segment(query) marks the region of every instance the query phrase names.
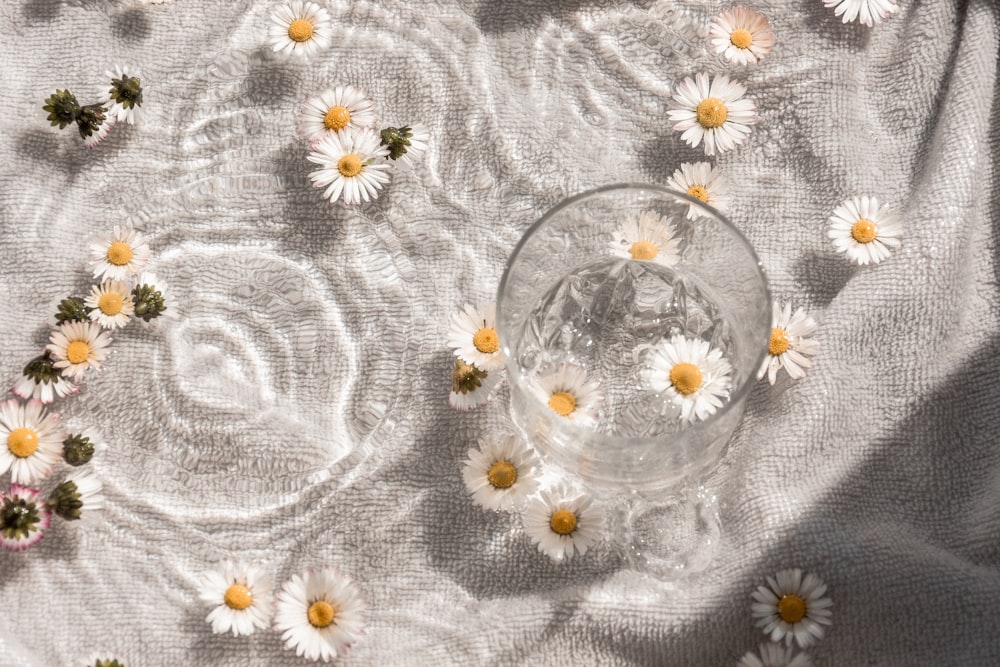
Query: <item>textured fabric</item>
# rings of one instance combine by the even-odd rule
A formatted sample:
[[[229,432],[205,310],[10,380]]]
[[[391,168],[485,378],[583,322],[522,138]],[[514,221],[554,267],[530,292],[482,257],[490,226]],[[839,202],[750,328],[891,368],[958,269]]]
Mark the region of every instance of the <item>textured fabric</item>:
[[[760,0],[750,4],[773,20],[777,49],[758,66],[734,70],[708,52],[704,35],[718,2],[535,0],[322,0],[334,18],[334,47],[310,63],[277,59],[262,48],[270,1],[5,0],[0,6],[0,156],[0,370],[11,378],[46,343],[57,301],[90,288],[86,239],[128,221],[150,237],[156,272],[169,283],[174,316],[116,333],[107,369],[88,375],[82,394],[55,405],[72,429],[95,428],[109,445],[90,464],[103,482],[108,506],[90,522],[55,522],[40,545],[24,553],[0,553],[0,666],[54,667],[114,656],[132,666],[302,664],[273,631],[242,638],[213,634],[198,594],[198,576],[222,558],[242,558],[262,565],[277,583],[309,567],[334,566],[355,579],[371,605],[366,635],[342,665],[728,665],[766,639],[750,618],[751,593],[768,575],[791,566],[817,573],[828,583],[835,623],[810,653],[819,665],[1000,665],[1000,344],[998,299],[998,10],[993,0],[901,0],[899,13],[875,28],[843,23],[819,0]],[[822,352],[805,380],[757,385],[728,453],[706,482],[718,500],[723,532],[714,564],[698,577],[668,584],[628,569],[607,542],[565,565],[551,564],[523,535],[514,516],[484,512],[470,502],[460,478],[465,452],[483,434],[510,428],[505,394],[475,413],[456,413],[447,406],[451,353],[445,344],[449,316],[463,305],[492,300],[507,256],[530,223],[565,196],[613,181],[665,182],[681,162],[705,159],[670,130],[666,115],[674,82],[697,71],[729,72],[745,83],[761,114],[747,144],[714,160],[733,184],[731,217],[758,249],[775,295],[803,306],[819,320]],[[306,147],[294,128],[301,101],[338,82],[367,89],[386,124],[422,122],[432,130],[429,152],[417,170],[399,172],[375,205],[355,210],[329,205],[309,183]],[[119,128],[95,151],[46,122],[41,103],[59,87],[94,102],[115,63],[140,69],[145,99],[139,125]],[[890,203],[905,219],[903,245],[887,262],[859,269],[835,253],[826,233],[828,216],[844,199],[870,193]]]

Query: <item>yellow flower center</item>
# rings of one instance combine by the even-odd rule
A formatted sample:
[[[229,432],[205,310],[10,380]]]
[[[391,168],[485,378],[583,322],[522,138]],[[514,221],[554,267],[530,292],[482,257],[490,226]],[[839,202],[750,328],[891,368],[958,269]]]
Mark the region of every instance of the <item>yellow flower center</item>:
[[[872,221],[865,219],[860,219],[851,226],[851,236],[859,243],[868,244],[876,238],[876,226]]]
[[[669,374],[669,379],[677,392],[683,395],[689,395],[697,390],[702,385],[702,374],[699,368],[695,364],[687,363],[679,363],[674,365]]]
[[[493,328],[487,327],[482,327],[473,335],[473,344],[478,351],[485,354],[491,354],[496,352],[499,348],[499,341],[497,332]]]
[[[770,354],[776,356],[783,354],[790,348],[790,342],[787,332],[781,328],[772,328],[768,348]]]
[[[341,130],[349,124],[351,120],[351,115],[348,109],[342,106],[334,106],[327,111],[324,117],[324,124],[326,128],[335,131]]]
[[[324,600],[319,600],[310,605],[307,612],[307,617],[310,624],[317,628],[324,628],[330,625],[333,621],[336,615],[333,606],[328,602]]]
[[[728,111],[724,103],[720,99],[713,97],[709,97],[700,102],[697,108],[697,118],[699,123],[704,127],[710,129],[722,126],[725,122],[728,115]]]
[[[98,301],[98,309],[104,314],[110,316],[118,315],[121,311],[123,306],[123,299],[118,293],[112,292],[108,292],[101,295]]]
[[[551,395],[547,405],[555,412],[561,416],[565,417],[571,414],[576,408],[576,399],[571,393],[559,391]]]
[[[506,461],[496,461],[490,468],[487,474],[487,478],[489,482],[494,488],[505,489],[509,488],[517,481],[517,470],[512,464]]]
[[[806,616],[806,605],[804,600],[800,597],[796,595],[785,595],[778,601],[778,614],[781,619],[786,622],[792,624],[800,622]]]
[[[733,45],[741,49],[746,49],[750,47],[753,41],[751,33],[747,30],[743,28],[736,28],[731,34],[730,38]]]
[[[552,531],[560,535],[568,535],[574,532],[577,526],[577,517],[572,511],[564,509],[559,509],[552,514],[550,518],[550,526]]]
[[[116,241],[109,246],[106,253],[107,261],[116,266],[123,266],[128,264],[133,258],[133,251],[131,247],[128,243],[121,241]]]
[[[686,192],[688,195],[698,199],[703,202],[707,203],[709,195],[707,190],[704,186],[698,185],[692,185]]]
[[[252,603],[252,595],[246,586],[239,584],[233,584],[229,586],[224,595],[225,604],[229,607],[236,610],[243,610],[249,607]]]
[[[313,25],[309,20],[302,18],[298,18],[291,22],[288,28],[288,35],[290,39],[296,42],[304,42],[310,39],[315,31]]]
[[[657,245],[651,242],[644,240],[639,240],[632,244],[629,250],[632,259],[646,261],[654,259],[660,250]]]
[[[31,428],[21,427],[10,432],[7,439],[7,447],[12,455],[19,458],[26,458],[32,455],[38,449],[39,441],[37,432]]]
[[[66,359],[72,364],[80,364],[85,362],[89,358],[91,351],[91,347],[86,341],[74,340],[68,344],[66,352]]]
[[[362,171],[362,161],[357,155],[351,154],[347,154],[340,158],[337,165],[339,172],[346,177],[355,177]]]

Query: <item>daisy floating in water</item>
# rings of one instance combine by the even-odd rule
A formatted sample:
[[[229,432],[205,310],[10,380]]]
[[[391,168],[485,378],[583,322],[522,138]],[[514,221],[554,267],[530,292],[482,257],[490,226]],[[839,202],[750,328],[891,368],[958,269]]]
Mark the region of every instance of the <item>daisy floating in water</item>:
[[[888,205],[881,205],[876,197],[861,196],[851,198],[835,209],[830,221],[829,235],[838,253],[846,253],[847,257],[861,265],[878,263],[891,255],[890,248],[897,248],[901,245],[902,222],[891,210]]]
[[[272,14],[271,23],[268,29],[268,43],[274,52],[287,56],[311,57],[328,48],[332,41],[332,21],[328,11],[313,2],[298,0],[294,0],[289,4],[277,7]]]
[[[813,362],[809,357],[814,356],[819,350],[819,343],[807,337],[817,329],[816,323],[801,307],[792,314],[791,303],[783,305],[775,300],[772,310],[772,327],[768,347],[768,353],[758,371],[757,378],[761,380],[766,374],[770,384],[774,384],[779,370],[783,367],[792,379],[799,379],[805,376],[805,369],[813,367]]]
[[[329,89],[306,101],[300,114],[299,132],[310,141],[315,142],[327,135],[349,128],[360,129],[374,127],[377,120],[373,103],[362,90],[350,85],[342,85]]]
[[[813,574],[804,575],[799,568],[779,571],[774,577],[767,577],[767,586],[759,586],[753,594],[752,613],[758,624],[774,643],[784,639],[789,646],[794,639],[800,647],[805,648],[824,636],[824,627],[832,623],[832,601],[824,595],[827,588],[820,578]]]
[[[704,142],[705,155],[714,155],[718,152],[731,150],[744,142],[757,118],[756,107],[753,101],[743,97],[746,91],[744,86],[731,80],[725,75],[719,75],[712,79],[707,74],[697,73],[694,79],[687,77],[678,85],[674,97],[675,106],[668,113],[669,120],[676,121],[672,128],[683,133],[681,138],[693,148]]]
[[[342,198],[345,205],[355,205],[375,199],[383,185],[389,181],[388,171],[390,166],[385,159],[389,150],[380,145],[379,135],[369,128],[359,129],[348,128],[323,136],[314,146],[308,157],[309,161],[318,164],[322,168],[309,174],[314,186],[326,189],[323,195],[333,203]]]
[[[683,163],[667,181],[669,187],[673,189],[684,193],[714,208],[721,213],[727,212],[729,200],[728,194],[728,184],[720,171],[707,162]],[[689,204],[687,219],[694,219],[706,215],[702,209],[693,204]]]
[[[32,399],[25,403],[14,398],[0,403],[0,475],[11,470],[11,481],[20,484],[30,484],[45,478],[52,472],[53,465],[59,461],[65,432],[57,414],[47,413],[41,401]]]
[[[507,510],[521,507],[525,501],[538,487],[537,472],[540,462],[533,450],[520,437],[509,435],[499,439],[488,436],[481,440],[478,449],[468,449],[468,457],[463,469],[463,478],[466,488],[477,505],[489,510]]]
[[[709,31],[712,46],[716,53],[723,55],[727,60],[737,65],[755,64],[772,50],[774,43],[774,35],[769,23],[763,15],[746,7],[738,6],[732,9],[723,11],[713,19]]]
[[[655,392],[665,392],[670,401],[680,407],[680,419],[690,422],[705,419],[716,412],[729,397],[732,368],[719,349],[712,349],[709,342],[698,339],[689,339],[677,334],[668,341],[662,341],[651,356],[652,368],[646,372],[647,385]]]
[[[543,491],[529,502],[523,513],[524,530],[541,552],[558,562],[572,558],[576,554],[583,555],[599,538],[603,519],[593,506],[593,499],[585,493],[577,492],[563,482],[551,489]]]
[[[619,228],[614,232],[610,247],[613,253],[617,256],[637,261],[651,262],[665,266],[674,266],[679,260],[679,246],[672,227],[669,222],[663,219],[654,211],[644,211],[637,215],[626,217]]]
[[[330,568],[317,571],[308,571],[301,575],[294,575],[276,594],[275,630],[281,633],[286,648],[295,650],[298,655],[314,661],[321,659],[325,662],[345,654],[349,647],[364,635],[366,605],[353,581]]]
[[[206,619],[215,634],[231,632],[235,636],[252,634],[256,629],[267,629],[272,611],[272,583],[270,577],[259,567],[241,562],[226,561],[204,575],[200,595],[203,602],[214,606]]]
[[[532,378],[530,382],[531,391],[553,412],[563,418],[582,426],[593,426],[597,421],[599,411],[605,397],[598,381],[589,379],[585,370],[581,367],[571,364],[561,364],[553,370]]]

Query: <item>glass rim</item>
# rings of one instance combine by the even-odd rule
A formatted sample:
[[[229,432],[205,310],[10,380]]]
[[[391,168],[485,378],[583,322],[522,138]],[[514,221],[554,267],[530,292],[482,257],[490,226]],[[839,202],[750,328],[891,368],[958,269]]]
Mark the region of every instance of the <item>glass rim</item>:
[[[750,255],[760,277],[767,301],[768,315],[772,307],[773,298],[765,269],[756,251],[743,232],[732,223],[724,214],[697,198],[661,185],[635,182],[622,182],[600,186],[563,199],[549,209],[525,231],[509,255],[497,290],[496,307],[496,320],[508,378],[508,382],[520,384],[524,378],[511,360],[510,347],[506,341],[510,340],[510,333],[502,316],[504,299],[511,271],[524,247],[541,227],[561,211],[581,201],[617,191],[645,190],[672,197],[701,208],[727,228]],[[673,436],[681,437],[688,432],[706,429],[726,416],[734,405],[740,405],[758,380],[757,373],[769,349],[763,340],[762,345],[754,363],[739,387],[732,391],[727,402],[706,419],[693,422]],[[568,420],[561,420],[560,429],[566,428],[569,434],[608,445],[623,442],[651,445],[672,436],[624,436],[598,431],[591,427],[582,426]]]

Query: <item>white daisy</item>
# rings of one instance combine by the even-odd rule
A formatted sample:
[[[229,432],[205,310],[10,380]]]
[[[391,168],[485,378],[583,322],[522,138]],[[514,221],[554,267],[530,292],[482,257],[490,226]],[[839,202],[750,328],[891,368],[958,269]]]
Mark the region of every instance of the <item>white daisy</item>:
[[[880,205],[876,197],[861,196],[849,199],[836,209],[830,219],[831,226],[827,235],[832,239],[837,252],[845,252],[850,259],[861,265],[880,262],[891,255],[889,248],[899,247],[901,243],[902,222],[896,214],[891,211],[888,205]]]
[[[106,71],[105,76],[110,80],[108,89],[102,93],[100,101],[107,110],[106,114],[109,127],[116,122],[125,122],[132,124],[136,123],[143,100],[142,95],[141,78],[135,70],[129,72],[126,67],[116,66],[115,71]]]
[[[382,144],[389,148],[389,159],[401,162],[411,168],[420,159],[427,148],[429,140],[429,129],[421,124],[415,124],[411,126],[391,127],[383,129],[380,133]]]
[[[449,396],[449,406],[461,411],[467,411],[485,404],[489,399],[502,378],[502,371],[485,371],[472,364],[468,364],[460,359],[456,359],[452,374],[452,387]]]
[[[352,205],[372,200],[378,197],[377,191],[389,180],[388,171],[390,166],[385,159],[389,150],[380,144],[379,134],[369,128],[358,129],[348,128],[324,136],[313,146],[307,160],[320,165],[322,169],[309,173],[315,187],[327,187],[323,195],[335,203],[343,194],[343,203]]]
[[[94,277],[122,281],[130,280],[144,268],[150,259],[150,250],[141,234],[129,226],[115,226],[112,234],[97,238],[89,243],[91,254],[91,263]]]
[[[83,137],[84,145],[88,148],[94,148],[104,141],[109,134],[115,123],[115,118],[108,114],[103,122],[89,136]]]
[[[526,500],[538,487],[537,471],[541,462],[531,447],[515,434],[499,439],[485,437],[479,443],[479,449],[468,449],[468,458],[463,467],[463,479],[467,490],[476,504],[488,510],[504,510],[520,508]]]
[[[677,106],[668,111],[668,117],[675,123],[672,129],[683,132],[681,138],[691,146],[696,148],[703,140],[705,155],[713,155],[718,151],[731,150],[744,141],[750,132],[750,126],[756,122],[757,116],[754,101],[742,97],[746,91],[744,86],[731,80],[725,75],[719,75],[712,79],[707,74],[697,73],[694,79],[687,77],[678,84],[676,93],[673,98]]]
[[[723,357],[721,349],[711,349],[709,342],[698,339],[688,339],[681,335],[675,335],[669,341],[663,340],[654,350],[651,361],[653,367],[645,372],[648,386],[656,392],[665,392],[670,400],[681,408],[680,419],[691,422],[696,419],[703,420],[714,413],[728,399],[731,382],[732,365]]]
[[[286,56],[289,55],[311,57],[330,46],[333,34],[331,18],[327,10],[313,2],[298,0],[294,0],[289,4],[277,7],[271,15],[271,22],[268,29],[268,42],[273,51]]]
[[[496,303],[491,303],[484,309],[478,309],[466,303],[463,310],[451,317],[451,327],[448,335],[447,344],[454,349],[455,355],[465,362],[487,371],[501,371],[504,367],[504,359],[496,327]]]
[[[769,382],[773,385],[779,370],[784,367],[792,380],[804,377],[806,368],[811,368],[813,363],[809,356],[814,356],[819,350],[819,343],[807,337],[817,329],[816,323],[801,307],[792,314],[790,303],[783,305],[777,301],[773,303],[772,326],[768,348],[768,354],[758,371],[757,378],[762,379],[766,373]]]
[[[738,6],[730,10],[724,10],[713,19],[709,31],[712,45],[716,53],[721,54],[729,61],[737,65],[755,64],[771,51],[774,44],[774,34],[765,16],[747,7]]]
[[[15,398],[0,403],[0,475],[11,470],[11,481],[20,484],[32,483],[48,476],[52,471],[52,467],[61,457],[63,440],[66,434],[57,414],[47,413],[41,401],[32,399],[23,404]]]
[[[794,639],[803,649],[825,635],[823,625],[831,625],[831,599],[823,596],[827,587],[816,575],[806,574],[804,578],[801,569],[791,569],[778,572],[774,577],[767,577],[768,586],[759,586],[753,594],[752,614],[757,620],[756,626],[763,628],[764,633],[770,635],[770,641],[779,642],[784,638],[789,646]]]
[[[669,267],[675,265],[679,259],[679,249],[678,240],[674,238],[674,231],[670,223],[662,218],[654,211],[644,211],[636,216],[628,216],[614,233],[609,247],[616,256],[639,261],[647,261]]]
[[[91,517],[95,511],[104,507],[103,486],[99,478],[92,471],[77,471],[70,474],[68,478],[53,491],[47,502],[47,507],[66,520],[77,520],[83,517]]]
[[[174,315],[175,311],[167,308],[167,296],[169,289],[169,285],[152,272],[142,272],[137,279],[131,293],[134,300],[134,314],[136,318],[148,322],[165,313],[169,316]]]
[[[39,490],[13,483],[6,494],[0,492],[0,546],[9,551],[22,551],[39,542],[50,525],[52,511],[38,502]]]
[[[835,16],[843,15],[843,23],[859,19],[862,24],[871,27],[885,20],[892,14],[898,11],[899,7],[894,0],[823,0],[825,7],[830,8],[835,7]]]
[[[24,368],[21,375],[10,390],[16,395],[23,399],[38,399],[44,404],[51,404],[57,396],[61,398],[77,393],[80,389],[77,385],[62,377],[59,371],[55,369],[50,354],[46,352],[29,362]]]
[[[349,127],[357,129],[375,127],[376,117],[373,103],[363,91],[350,85],[343,85],[327,90],[305,102],[300,113],[299,131],[311,142]]]
[[[683,163],[667,181],[668,187],[695,198],[723,213],[727,212],[729,202],[727,181],[719,169],[714,168],[709,162],[699,162],[695,163]],[[687,219],[694,219],[705,215],[703,210],[694,205],[690,205],[687,214]]]
[[[203,576],[199,594],[202,601],[214,606],[206,619],[215,634],[232,632],[234,636],[250,635],[257,629],[267,629],[272,611],[272,581],[262,568],[242,562],[223,561],[216,569],[206,572]]]
[[[275,630],[281,633],[287,649],[295,649],[296,654],[315,661],[321,659],[326,662],[344,654],[350,646],[362,636],[365,622],[366,605],[353,581],[330,568],[317,571],[307,571],[302,576],[294,575],[277,593]]]
[[[600,535],[603,521],[601,516],[593,506],[593,499],[586,494],[577,492],[563,482],[553,488],[545,491],[529,501],[524,511],[522,519],[525,531],[531,540],[538,545],[538,549],[555,561],[562,561],[573,557],[576,552],[582,555],[594,544]]]
[[[586,371],[581,367],[571,364],[560,364],[555,370],[531,378],[529,386],[536,397],[558,415],[582,426],[593,426],[596,422],[604,397],[597,380],[589,380]]]
[[[92,368],[99,370],[108,353],[107,349],[112,340],[108,333],[102,330],[101,326],[94,322],[67,321],[61,324],[57,330],[53,331],[46,349],[56,361],[52,365],[57,369],[61,369],[62,375],[77,380],[81,379],[87,369]]]
[[[127,325],[134,312],[134,303],[130,285],[121,281],[107,280],[102,284],[93,286],[90,294],[85,300],[85,305],[90,309],[89,318],[104,327],[112,330]]]
[[[771,643],[772,644],[761,644],[759,655],[748,651],[739,661],[737,667],[812,667],[813,663],[807,654],[803,653],[793,656],[794,649],[790,646],[784,647],[780,645]]]

